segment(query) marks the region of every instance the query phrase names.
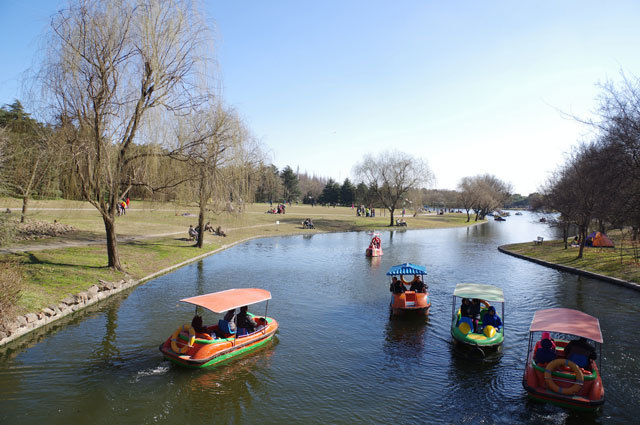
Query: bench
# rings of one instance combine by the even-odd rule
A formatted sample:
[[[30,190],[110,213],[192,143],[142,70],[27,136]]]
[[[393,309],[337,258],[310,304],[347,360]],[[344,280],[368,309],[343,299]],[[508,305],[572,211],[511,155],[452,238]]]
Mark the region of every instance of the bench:
[[[538,236],[536,240],[532,241],[534,242],[534,245],[542,245],[543,243],[544,238],[539,236]]]

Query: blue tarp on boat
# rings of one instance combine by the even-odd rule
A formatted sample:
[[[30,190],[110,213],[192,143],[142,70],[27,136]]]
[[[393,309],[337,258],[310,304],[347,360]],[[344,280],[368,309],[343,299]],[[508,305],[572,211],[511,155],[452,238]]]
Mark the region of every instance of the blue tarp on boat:
[[[425,266],[416,265],[411,263],[405,263],[403,264],[397,265],[390,268],[390,270],[385,274],[391,276],[406,275],[425,275],[427,274]]]

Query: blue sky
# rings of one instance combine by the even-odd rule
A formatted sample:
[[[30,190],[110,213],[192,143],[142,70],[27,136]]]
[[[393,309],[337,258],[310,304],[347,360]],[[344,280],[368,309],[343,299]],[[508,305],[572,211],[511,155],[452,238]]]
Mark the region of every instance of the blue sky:
[[[587,117],[597,107],[598,82],[620,79],[620,69],[631,75],[640,75],[640,26],[640,2],[543,1],[529,2],[467,1],[447,2],[425,1],[369,1],[304,2],[282,1],[204,1],[209,23],[216,29],[216,53],[226,102],[237,108],[256,137],[261,140],[275,164],[342,181],[364,154],[396,149],[427,159],[436,177],[436,187],[454,189],[461,177],[488,172],[512,184],[515,192],[527,194],[536,190],[577,142],[592,137],[588,128],[566,117],[559,111]],[[3,62],[0,68],[0,105],[21,97],[18,80],[37,52],[38,38],[48,23],[48,17],[65,3],[58,1],[0,1],[0,36],[12,43],[3,43]]]

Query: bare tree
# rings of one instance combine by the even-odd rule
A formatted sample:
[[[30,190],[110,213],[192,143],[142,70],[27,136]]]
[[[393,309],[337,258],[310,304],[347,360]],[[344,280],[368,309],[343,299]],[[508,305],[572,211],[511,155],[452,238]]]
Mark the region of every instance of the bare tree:
[[[186,114],[202,102],[196,86],[203,77],[200,64],[206,62],[205,51],[209,33],[191,3],[185,0],[115,0],[101,1],[77,0],[52,18],[49,48],[39,74],[54,116],[59,117],[72,150],[74,167],[80,180],[83,197],[97,209],[103,218],[107,240],[108,266],[122,271],[117,248],[115,219],[118,201],[125,197],[132,186],[145,184],[142,173],[145,158],[161,154],[150,140],[139,140],[140,129],[147,124],[151,110],[161,108],[174,114]],[[144,149],[135,146],[147,145]]]
[[[472,208],[478,204],[477,196],[478,196],[474,189],[474,183],[473,178],[469,177],[463,177],[458,185],[458,189],[459,193],[458,198],[460,205],[465,211],[467,215],[467,222],[469,222],[471,217],[470,212]]]
[[[194,173],[193,181],[196,201],[199,207],[199,215],[198,222],[199,236],[195,246],[202,248],[204,243],[205,227],[205,217],[207,209],[217,202],[225,205],[233,200],[239,201],[247,196],[249,188],[243,183],[247,181],[247,175],[241,175],[244,171],[254,168],[253,159],[247,149],[249,138],[237,114],[232,110],[218,103],[189,118],[186,128],[187,134],[186,143],[192,145],[184,151],[185,159]],[[201,140],[196,145],[193,140]]]
[[[429,185],[433,182],[434,176],[426,162],[402,152],[396,151],[392,152],[385,152],[375,157],[371,155],[365,155],[361,163],[356,164],[354,168],[354,174],[373,191],[383,207],[390,211],[390,226],[394,226],[394,212],[401,204],[410,189]]]

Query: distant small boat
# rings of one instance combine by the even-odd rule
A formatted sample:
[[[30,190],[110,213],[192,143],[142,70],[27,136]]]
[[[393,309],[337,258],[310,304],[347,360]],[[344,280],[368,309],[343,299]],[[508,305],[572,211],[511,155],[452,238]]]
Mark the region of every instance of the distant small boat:
[[[522,212],[516,212],[515,215],[521,216],[522,214],[523,216]]]
[[[496,221],[506,221],[506,219],[502,217],[498,216],[495,216],[494,219]]]
[[[377,257],[383,255],[383,252],[381,246],[381,240],[379,234],[380,233],[373,233],[373,237],[368,248],[366,250],[365,255],[369,257]]]

